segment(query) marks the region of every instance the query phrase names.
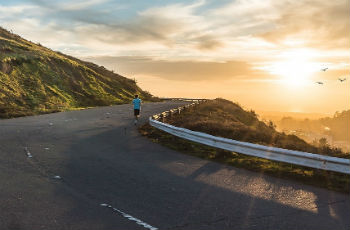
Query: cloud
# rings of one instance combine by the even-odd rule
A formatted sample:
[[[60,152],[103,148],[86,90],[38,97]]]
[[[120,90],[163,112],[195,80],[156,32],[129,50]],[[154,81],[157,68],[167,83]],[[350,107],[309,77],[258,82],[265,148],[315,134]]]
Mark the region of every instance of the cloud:
[[[27,12],[28,12],[39,9],[35,6],[31,5],[24,5],[6,6],[1,6],[0,4],[0,19],[9,20],[20,17],[27,14]]]
[[[311,47],[323,49],[349,49],[348,37],[350,30],[350,25],[349,0],[324,1],[320,0],[302,0],[298,1],[280,0],[267,0],[263,1],[257,0],[236,0],[236,1],[208,11],[208,17],[216,27],[215,34],[223,40],[235,40],[239,37],[245,36],[246,37],[250,36],[259,39],[263,39],[268,42],[275,45],[277,49],[281,48],[284,49],[290,47]]]
[[[55,2],[39,0],[30,0],[35,11],[25,12],[23,15],[18,15],[18,20],[14,17],[9,20],[14,22],[26,18],[34,18],[41,21],[43,28],[49,23],[54,24],[62,30],[70,31],[73,37],[78,37],[81,41],[88,40],[90,41],[94,39],[101,42],[112,44],[132,44],[152,42],[157,43],[161,43],[167,47],[174,46],[178,43],[185,43],[188,32],[200,38],[204,35],[192,30],[197,26],[196,30],[200,30],[199,26],[202,19],[194,14],[195,10],[199,7],[203,5],[206,1],[198,1],[188,4],[173,4],[160,7],[151,7],[136,13],[133,17],[119,17],[118,12],[126,7],[111,1],[103,0],[75,1],[74,3],[65,1],[61,2]],[[19,14],[24,11],[22,6],[11,7],[6,7],[0,8],[0,12],[10,10],[14,12],[17,10]],[[212,46],[211,48],[215,47],[213,38],[210,46],[208,37],[202,46],[197,46],[201,48]],[[5,18],[10,19],[8,14]]]
[[[100,5],[104,3],[111,1],[109,0],[75,0],[74,2],[70,1],[55,1],[37,0],[28,0],[35,5],[42,7],[53,9],[60,11],[64,10],[71,11],[77,11],[93,7],[93,6]]]
[[[193,48],[199,47],[199,49],[211,46],[211,48],[215,48],[214,39],[209,39],[209,36],[205,36],[200,32],[203,21],[202,17],[194,15],[196,8],[204,4],[204,1],[200,1],[189,5],[179,4],[168,5],[163,7],[153,7],[137,13],[135,18],[125,20],[121,19],[114,22],[104,23],[96,23],[99,27],[92,26],[90,30],[87,26],[85,32],[88,33],[92,32],[91,29],[98,31],[102,33],[90,33],[99,40],[104,42],[118,44],[122,43],[126,44],[154,42],[161,43],[168,47],[172,47],[193,41],[195,44]],[[201,38],[205,38],[202,46],[200,45],[201,41]],[[219,42],[215,41],[217,45]]]
[[[76,3],[69,7],[64,3],[59,4],[45,3],[42,7],[54,9],[54,12],[50,12],[49,20],[54,20],[57,24],[75,33],[82,41],[87,40],[91,41],[96,40],[105,43],[119,45],[121,44],[130,45],[141,43],[159,43],[167,47],[181,47],[185,46],[189,49],[208,50],[213,50],[223,46],[223,43],[205,30],[208,26],[204,17],[196,14],[196,10],[205,4],[205,1],[198,1],[188,4],[180,3],[168,5],[160,7],[151,7],[136,13],[135,17],[131,18],[120,18],[112,16],[112,11],[106,12],[104,10],[90,8],[90,5],[98,4],[105,1],[95,1],[81,2]],[[37,3],[42,3],[42,0],[31,0]]]
[[[129,4],[106,0],[70,1],[58,1],[29,0],[33,5],[26,5],[36,10],[27,10],[21,5],[15,5],[7,7],[0,7],[0,12],[15,12],[12,14],[0,14],[0,22],[8,27],[13,26],[15,32],[19,31],[21,35],[29,35],[29,39],[40,42],[53,48],[62,50],[64,46],[71,47],[70,54],[82,56],[89,55],[100,55],[123,56],[127,55],[142,56],[150,55],[159,59],[167,60],[171,59],[199,61],[199,60],[224,61],[237,59],[254,62],[264,59],[274,59],[277,53],[289,48],[308,47],[330,51],[332,49],[349,49],[347,36],[350,31],[348,5],[347,0],[338,0],[327,2],[320,0],[302,0],[298,1],[282,0],[241,0],[217,2],[196,1],[172,3],[166,2],[159,5],[147,2],[143,8]],[[25,27],[20,25],[22,21],[27,21],[34,18],[38,23]]]
[[[131,74],[135,75],[136,74],[148,75],[168,80],[179,81],[212,81],[236,79],[257,79],[266,77],[267,73],[253,68],[252,66],[245,62],[240,61],[216,62],[172,61],[155,60],[149,57],[121,57],[101,56],[99,57],[90,57],[85,59],[105,66],[118,72],[126,74],[127,76]]]
[[[142,16],[138,18],[127,22],[118,22],[111,24],[105,24],[86,28],[86,31],[82,31],[99,40],[104,42],[117,44],[124,43],[128,44],[146,42],[150,41],[155,42],[161,42],[170,45],[171,37],[178,32],[181,31],[184,25],[180,22],[166,18],[162,18],[154,16]],[[98,33],[94,33],[95,30]]]
[[[224,44],[216,38],[212,36],[208,35],[203,35],[205,36],[200,36],[195,38],[194,40],[197,44],[197,46],[196,47],[201,50],[215,50],[219,48],[224,46]]]
[[[286,40],[298,40],[303,41],[302,45],[304,46],[328,49],[332,49],[336,48],[341,49],[349,49],[348,37],[350,30],[350,23],[349,19],[350,15],[349,10],[349,1],[345,0],[326,1],[314,0],[288,2],[285,4],[275,4],[276,9],[280,14],[277,19],[270,21],[275,25],[273,29],[258,35],[271,42],[277,43],[281,43]]]
[[[74,11],[81,10],[97,5],[105,3],[109,1],[110,0],[86,0],[84,1],[75,1],[73,4],[72,2],[64,3],[59,4],[59,8],[60,8],[63,10]]]

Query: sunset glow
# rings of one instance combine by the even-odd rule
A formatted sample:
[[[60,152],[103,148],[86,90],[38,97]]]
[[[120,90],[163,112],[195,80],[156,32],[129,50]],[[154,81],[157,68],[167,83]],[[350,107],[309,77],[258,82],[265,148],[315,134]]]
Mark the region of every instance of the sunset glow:
[[[302,0],[298,1],[280,0],[243,0],[221,1],[208,0],[176,1],[171,0],[159,1],[96,0],[58,1],[20,0],[0,2],[0,25],[32,41],[73,56],[99,64],[129,78],[135,78],[140,86],[157,96],[164,97],[192,97],[209,98],[222,97],[239,102],[246,107],[258,110],[296,111],[328,113],[349,109],[350,87],[350,46],[349,40],[350,28],[349,0],[326,1],[322,0]],[[339,77],[349,79],[343,82],[338,81]],[[327,67],[327,71],[321,71]]]
[[[268,72],[274,75],[279,76],[284,83],[292,87],[300,87],[312,83],[311,78],[313,74],[320,71],[321,65],[322,64],[311,61],[312,56],[314,56],[317,54],[313,54],[309,51],[301,50],[296,51],[288,52],[281,54],[281,61],[277,61],[268,66]]]

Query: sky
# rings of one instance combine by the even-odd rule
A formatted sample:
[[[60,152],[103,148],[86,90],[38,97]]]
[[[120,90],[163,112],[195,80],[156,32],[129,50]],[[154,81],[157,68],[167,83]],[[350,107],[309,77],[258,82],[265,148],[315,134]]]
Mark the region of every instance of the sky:
[[[97,63],[137,81],[139,86],[157,96],[166,97],[213,98],[221,97],[237,102],[248,109],[271,111],[279,111],[332,114],[338,111],[350,109],[350,11],[349,0],[334,0],[330,1],[318,0],[196,0],[192,1],[154,0],[143,1],[109,0],[10,0],[0,0],[0,26],[34,42],[79,58]],[[340,82],[339,78],[348,80]]]

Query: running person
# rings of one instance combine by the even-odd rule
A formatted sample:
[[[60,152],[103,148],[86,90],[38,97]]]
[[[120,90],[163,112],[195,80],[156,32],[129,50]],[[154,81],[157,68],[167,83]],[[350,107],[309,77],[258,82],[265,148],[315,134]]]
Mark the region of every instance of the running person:
[[[139,95],[135,95],[135,96],[132,102],[134,106],[134,113],[135,119],[134,124],[136,125],[138,121],[138,118],[140,114],[141,106],[142,101],[141,100],[138,96]]]

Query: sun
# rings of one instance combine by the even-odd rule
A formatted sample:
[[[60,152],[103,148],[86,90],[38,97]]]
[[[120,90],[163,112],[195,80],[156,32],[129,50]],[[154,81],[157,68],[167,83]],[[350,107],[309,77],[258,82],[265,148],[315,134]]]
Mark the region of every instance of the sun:
[[[268,68],[268,73],[281,77],[281,81],[285,84],[289,86],[302,86],[307,84],[311,81],[311,77],[319,68],[319,64],[315,62],[311,61],[311,58],[314,54],[309,51],[303,50],[298,50],[294,51],[291,51],[283,53],[278,57],[279,60],[270,64]]]
[[[310,77],[314,71],[313,70],[310,66],[311,63],[295,59],[296,60],[288,60],[280,62],[275,62],[271,67],[270,73],[282,77],[282,79],[283,83],[294,86],[303,85],[307,83]]]

